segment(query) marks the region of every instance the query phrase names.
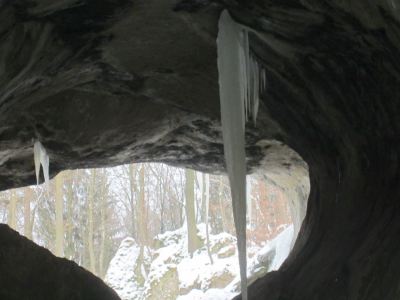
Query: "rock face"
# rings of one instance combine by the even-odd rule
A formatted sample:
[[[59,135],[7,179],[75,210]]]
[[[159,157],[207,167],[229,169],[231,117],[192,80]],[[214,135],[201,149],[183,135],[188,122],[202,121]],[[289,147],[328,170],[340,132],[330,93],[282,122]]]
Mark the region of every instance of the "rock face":
[[[231,8],[236,19],[264,32],[262,39],[256,36],[252,38],[253,50],[268,68],[268,89],[263,100],[274,119],[283,129],[282,141],[298,152],[309,165],[311,188],[306,218],[303,224],[292,254],[281,269],[255,282],[250,288],[250,299],[293,299],[297,300],[330,299],[370,300],[375,299],[397,299],[400,295],[399,285],[400,279],[400,255],[396,238],[400,232],[399,187],[399,104],[400,80],[398,4],[388,1],[284,1],[259,1],[257,18],[251,10]]]
[[[74,263],[65,259],[58,258],[53,255],[47,250],[38,246],[29,240],[21,236],[6,225],[0,224],[0,299],[9,300],[34,299],[53,300],[118,300],[120,299],[114,291],[107,286],[98,278]]]
[[[249,165],[253,171],[260,165],[265,152],[281,163],[276,166],[277,172],[291,174],[309,168],[311,189],[306,216],[293,252],[281,269],[258,280],[249,288],[250,299],[284,299],[367,300],[400,298],[400,255],[398,239],[400,232],[399,184],[400,124],[400,6],[396,1],[382,0],[297,0],[219,0],[217,5],[209,1],[184,1],[178,4],[174,0],[95,1],[2,0],[0,7],[0,189],[34,183],[33,141],[39,139],[49,152],[52,175],[61,169],[112,165],[133,161],[159,161],[217,172],[224,171],[219,116],[215,39],[219,12],[226,6],[235,19],[259,32],[250,36],[251,50],[267,70],[267,88],[262,100],[257,128],[249,127],[246,140]],[[268,152],[272,139],[284,149],[284,144],[295,150],[288,160],[286,151]],[[1,285],[1,293],[13,293],[13,286]],[[24,279],[23,275],[13,270],[6,276]],[[305,211],[305,204],[295,201],[296,211]],[[42,289],[51,294],[54,290],[42,282]],[[301,188],[296,194],[304,202],[304,194]],[[7,261],[17,265],[16,257],[10,256]],[[40,259],[47,261],[49,254]]]

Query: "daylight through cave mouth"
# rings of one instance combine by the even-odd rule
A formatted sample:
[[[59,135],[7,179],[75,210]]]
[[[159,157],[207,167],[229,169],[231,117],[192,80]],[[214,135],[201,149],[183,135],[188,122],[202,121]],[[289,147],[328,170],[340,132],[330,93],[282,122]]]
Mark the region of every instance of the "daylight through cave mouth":
[[[47,248],[57,255],[74,261],[104,280],[125,300],[144,299],[156,289],[163,289],[169,295],[166,299],[187,299],[200,295],[211,300],[216,294],[229,299],[240,291],[239,270],[229,182],[226,176],[212,175],[158,163],[140,163],[108,168],[71,170],[61,172],[47,184],[37,185],[4,191],[0,195],[0,220],[38,244]],[[248,272],[249,283],[270,271],[278,269],[288,255],[305,212],[305,202],[308,196],[308,177],[303,179],[304,171],[272,156],[273,160],[265,158],[259,171],[247,176],[247,228]],[[278,143],[273,143],[265,147],[272,151],[276,147],[285,147]],[[154,284],[155,277],[163,280],[162,287]]]

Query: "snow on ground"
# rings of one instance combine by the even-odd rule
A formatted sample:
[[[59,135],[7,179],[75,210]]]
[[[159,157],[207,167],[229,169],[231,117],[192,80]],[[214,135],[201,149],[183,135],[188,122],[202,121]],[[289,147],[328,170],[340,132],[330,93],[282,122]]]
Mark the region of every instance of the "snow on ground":
[[[187,300],[226,300],[231,299],[240,291],[240,282],[238,260],[236,248],[236,238],[226,232],[215,235],[210,234],[210,247],[214,264],[212,265],[205,245],[190,257],[187,251],[187,235],[185,226],[175,231],[167,232],[155,238],[159,248],[151,251],[152,257],[148,257],[150,267],[144,284],[140,285],[137,281],[137,276],[134,271],[140,248],[132,238],[125,239],[111,262],[105,280],[120,296],[124,300],[133,300],[158,299],[153,295],[159,295],[160,291],[168,290],[168,299]],[[293,225],[286,228],[274,239],[266,243],[264,247],[249,249],[249,253],[255,253],[249,261],[248,272],[249,283],[262,276],[268,271],[277,270],[289,254],[293,236]],[[200,223],[198,234],[205,244],[205,225]],[[161,299],[167,299],[164,293]]]
[[[210,289],[208,290],[204,293],[203,291],[196,289],[194,289],[188,294],[181,296],[178,297],[177,300],[223,300],[232,299],[236,294],[226,291],[223,289]]]

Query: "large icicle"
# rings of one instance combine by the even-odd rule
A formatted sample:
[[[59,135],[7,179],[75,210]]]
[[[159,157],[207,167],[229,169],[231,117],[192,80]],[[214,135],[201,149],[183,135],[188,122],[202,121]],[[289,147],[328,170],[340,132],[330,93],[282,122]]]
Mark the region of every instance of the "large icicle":
[[[40,141],[36,141],[34,144],[34,156],[35,170],[37,182],[38,185],[39,183],[40,167],[41,164],[43,170],[44,178],[47,185],[49,181],[49,157],[46,150],[42,144],[41,145]]]
[[[223,11],[219,21],[219,32],[217,41],[218,55],[219,84],[220,92],[221,114],[225,159],[230,183],[234,217],[238,246],[241,282],[242,299],[247,300],[247,281],[246,226],[246,167],[245,144],[245,122],[251,117],[255,125],[259,104],[259,98],[265,87],[265,71],[258,62],[256,58],[250,55],[249,42],[249,30],[232,19],[227,11]]]
[[[232,20],[227,11],[224,11],[221,15],[219,23],[219,32],[217,41],[218,53],[219,86],[220,92],[221,117],[223,136],[225,160],[230,182],[234,218],[237,237],[241,282],[242,299],[247,300],[247,276],[246,272],[247,268],[246,241],[246,203],[245,198],[246,194],[245,181],[246,172],[245,153],[245,139],[244,141],[246,110],[248,105],[245,87],[245,74],[248,72],[243,72],[246,66],[243,54],[243,33],[238,25]]]

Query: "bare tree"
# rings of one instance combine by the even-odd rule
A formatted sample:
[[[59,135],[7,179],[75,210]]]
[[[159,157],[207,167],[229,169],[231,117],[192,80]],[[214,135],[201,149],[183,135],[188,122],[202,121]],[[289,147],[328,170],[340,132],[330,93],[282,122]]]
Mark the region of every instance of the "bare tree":
[[[60,257],[64,255],[64,223],[63,216],[64,204],[63,191],[63,187],[64,181],[63,174],[61,171],[55,178],[55,229],[56,233],[55,250],[55,255],[60,256]]]
[[[95,262],[94,243],[93,239],[94,237],[94,216],[93,218],[94,210],[94,206],[95,188],[97,171],[96,169],[92,169],[90,173],[90,181],[88,189],[89,190],[88,197],[88,227],[89,225],[88,232],[88,249],[89,255],[90,271],[95,274],[96,274],[96,266]]]
[[[31,218],[31,203],[33,199],[33,193],[32,188],[28,187],[24,189],[24,234],[27,238],[32,239],[32,232],[33,228],[32,227],[33,221]]]
[[[17,204],[18,200],[17,195],[15,190],[11,190],[10,193],[9,208],[8,221],[8,225],[15,230],[17,230]]]
[[[213,260],[210,249],[209,227],[209,210],[210,190],[210,183],[209,174],[204,174],[203,172],[203,187],[204,187],[203,191],[202,196],[204,196],[205,206],[205,213],[206,233],[206,243],[208,255],[210,259],[211,264],[213,264]]]
[[[188,251],[191,256],[193,255],[194,251],[200,248],[201,243],[197,233],[196,219],[195,212],[195,201],[194,190],[195,172],[189,169],[185,169],[185,179],[186,177],[185,186],[185,198],[186,202],[185,203],[186,219],[188,235]]]

